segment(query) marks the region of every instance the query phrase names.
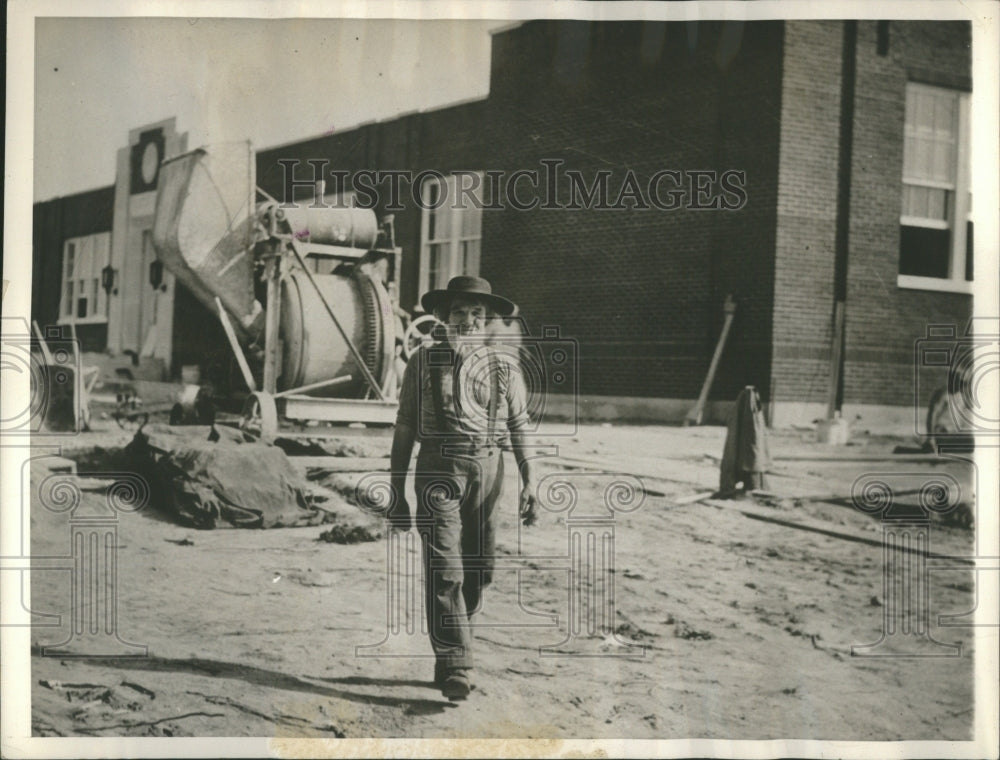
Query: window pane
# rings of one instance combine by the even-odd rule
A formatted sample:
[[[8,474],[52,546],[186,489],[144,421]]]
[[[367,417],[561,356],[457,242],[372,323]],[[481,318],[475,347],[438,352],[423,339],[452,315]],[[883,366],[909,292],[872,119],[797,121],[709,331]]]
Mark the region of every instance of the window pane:
[[[907,176],[919,179],[930,179],[932,174],[931,157],[933,149],[931,141],[922,137],[920,138],[915,138],[913,142],[912,163],[906,172]]]
[[[73,301],[73,281],[71,280],[66,283],[66,288],[64,304],[64,314],[68,316],[72,315]]]
[[[440,195],[440,188],[438,182],[435,180],[428,180],[424,185],[422,195],[426,206],[428,207],[435,206]]]
[[[451,200],[450,196],[445,195],[446,191],[435,180],[424,184],[423,200],[428,212],[427,241],[447,240],[451,233],[450,226],[451,222],[450,211]],[[441,204],[439,208],[433,208],[437,203]]]
[[[900,235],[900,253],[899,274],[941,278],[947,278],[949,274],[951,231],[919,227],[901,226]]]
[[[81,319],[87,317],[87,313],[88,299],[85,297],[80,297],[77,302],[76,317]]]
[[[429,256],[428,279],[430,288],[442,288],[446,286],[447,282],[451,275],[449,271],[450,251],[450,243],[443,243],[429,246]]]
[[[955,99],[949,94],[941,94],[935,98],[935,105],[934,128],[937,133],[951,134],[954,126],[955,112]]]
[[[947,220],[947,201],[948,191],[937,189],[926,189],[928,205],[926,214],[927,218],[945,221]]]
[[[902,214],[905,216],[932,220],[940,222],[948,222],[949,201],[951,192],[943,189],[909,185],[904,185]]]
[[[451,235],[451,217],[450,200],[446,199],[441,208],[430,211],[431,225],[429,235],[429,240],[447,240]]]
[[[919,186],[908,185],[904,185],[904,192],[903,215],[920,218],[925,218],[927,214],[927,188]]]
[[[76,277],[81,278],[80,286],[82,291],[83,285],[83,278],[89,277],[92,261],[93,237],[85,237],[80,239],[77,261]]]
[[[919,130],[927,130],[932,128],[933,124],[933,99],[926,91],[920,90],[916,97],[916,118],[915,122],[916,126]]]
[[[461,216],[461,237],[481,237],[481,223],[482,209],[475,207],[470,203],[468,208],[463,211],[457,211]]]
[[[480,240],[462,241],[462,262],[463,274],[469,275],[478,276],[480,264]]]
[[[932,88],[910,85],[907,90],[904,138],[904,153],[903,176],[915,179],[925,179],[953,184],[956,178],[955,153],[957,138],[957,93],[943,88]]]
[[[935,155],[936,143],[930,139],[920,140],[918,157],[919,177],[930,180],[939,181],[945,179],[937,170],[935,164]]]
[[[937,181],[946,182],[952,182],[954,178],[952,170],[954,146],[950,141],[938,140],[933,143],[932,178]]]

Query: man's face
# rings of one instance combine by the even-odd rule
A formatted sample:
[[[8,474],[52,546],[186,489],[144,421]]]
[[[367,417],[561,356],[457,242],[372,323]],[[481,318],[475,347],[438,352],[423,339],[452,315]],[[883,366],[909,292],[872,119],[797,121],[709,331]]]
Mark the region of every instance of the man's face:
[[[449,338],[453,337],[464,343],[481,343],[485,337],[485,329],[488,313],[486,306],[480,301],[476,299],[456,298],[451,302],[446,321]]]

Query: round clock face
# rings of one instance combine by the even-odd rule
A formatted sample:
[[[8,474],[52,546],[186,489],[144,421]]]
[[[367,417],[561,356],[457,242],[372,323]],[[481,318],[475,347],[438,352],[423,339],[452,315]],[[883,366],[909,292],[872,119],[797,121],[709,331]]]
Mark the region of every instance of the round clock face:
[[[141,175],[144,182],[150,185],[155,180],[160,160],[158,147],[155,143],[151,142],[146,145],[143,153],[141,163]]]

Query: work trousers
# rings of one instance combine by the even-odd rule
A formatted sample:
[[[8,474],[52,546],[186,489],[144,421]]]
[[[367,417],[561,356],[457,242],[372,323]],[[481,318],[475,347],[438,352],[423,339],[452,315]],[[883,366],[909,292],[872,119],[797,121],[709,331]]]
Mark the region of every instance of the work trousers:
[[[467,453],[457,454],[433,441],[422,444],[417,460],[415,483],[417,499],[417,527],[424,537],[423,555],[428,629],[439,669],[471,668],[473,664],[470,618],[481,607],[483,591],[492,581],[494,567],[496,507],[502,491],[503,469],[501,450],[495,447],[464,449]]]

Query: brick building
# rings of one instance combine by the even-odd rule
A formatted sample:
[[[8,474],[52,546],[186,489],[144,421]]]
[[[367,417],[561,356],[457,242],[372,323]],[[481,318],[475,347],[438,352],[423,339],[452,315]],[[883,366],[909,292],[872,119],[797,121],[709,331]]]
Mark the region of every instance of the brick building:
[[[494,33],[489,95],[481,100],[391,119],[257,153],[257,185],[277,198],[299,200],[309,196],[310,159],[347,173],[355,203],[374,197],[376,212],[394,212],[397,242],[403,249],[400,303],[412,310],[421,292],[463,271],[477,272],[518,302],[531,330],[554,324],[579,344],[582,411],[591,416],[680,419],[700,391],[723,321],[723,299],[731,293],[739,304],[712,391],[715,418],[747,383],[758,387],[777,426],[824,417],[831,386],[838,310],[843,316],[840,382],[832,388],[847,417],[859,414],[872,426],[913,420],[914,343],[932,322],[964,325],[971,315],[972,230],[969,212],[968,97],[971,90],[971,29],[966,22],[782,21],[731,23],[532,21]],[[62,240],[85,232],[68,226],[77,206],[107,205],[106,189],[36,205],[34,317],[44,324],[71,316],[54,281],[65,277]],[[175,288],[172,339],[163,369],[176,375],[177,365],[227,350],[218,333],[190,329],[201,306]],[[402,181],[395,209],[386,182],[366,194],[357,173],[375,170],[425,172],[416,188]],[[481,180],[483,208],[432,210],[433,200],[474,178]],[[95,351],[115,344],[107,329],[88,329],[85,345]],[[599,190],[607,181],[606,209],[580,202],[581,191]],[[112,231],[110,215],[102,229],[94,211],[87,232]],[[518,171],[538,171],[538,188],[525,176],[509,184]],[[496,190],[515,188],[514,201]],[[197,324],[216,322],[207,312]]]

